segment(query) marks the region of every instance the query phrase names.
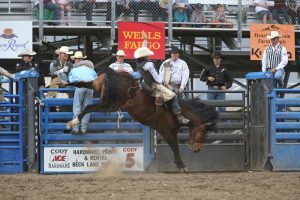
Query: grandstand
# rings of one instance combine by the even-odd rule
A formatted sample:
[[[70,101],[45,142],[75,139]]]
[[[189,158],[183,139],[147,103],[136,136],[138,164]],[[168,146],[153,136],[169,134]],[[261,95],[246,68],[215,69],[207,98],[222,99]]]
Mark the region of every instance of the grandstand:
[[[44,69],[43,73],[48,74],[48,64],[53,58],[54,54],[54,50],[62,45],[66,45],[76,50],[78,47],[85,50],[88,57],[96,63],[96,66],[107,66],[112,60],[111,52],[115,51],[117,47],[117,21],[123,20],[124,12],[119,16],[112,17],[112,20],[108,18],[108,8],[111,8],[111,13],[117,13],[117,7],[111,6],[107,0],[97,0],[93,6],[92,17],[92,22],[98,26],[87,26],[86,13],[84,5],[81,1],[70,1],[71,11],[71,26],[66,26],[65,23],[58,25],[51,25],[55,20],[44,13],[44,21],[39,19],[39,8],[38,1],[30,0],[0,0],[0,12],[1,20],[5,21],[16,20],[14,21],[29,20],[33,22],[33,32],[34,50],[38,52],[40,62]],[[254,0],[218,0],[218,1],[206,0],[200,1],[204,6],[203,10],[208,20],[212,19],[214,6],[218,3],[225,4],[225,14],[228,20],[233,24],[233,28],[211,28],[211,24],[206,24],[201,28],[193,27],[191,22],[187,22],[185,27],[177,27],[178,23],[172,21],[172,19],[166,19],[166,37],[169,45],[177,45],[184,51],[183,58],[187,60],[192,72],[192,77],[196,77],[203,67],[210,63],[210,54],[216,49],[221,48],[224,56],[224,64],[230,68],[234,73],[235,77],[243,77],[246,72],[252,71],[256,71],[260,69],[260,62],[254,61],[250,61],[249,54],[250,56],[249,40],[250,34],[249,25],[253,23],[261,23],[261,19],[259,19],[255,12]],[[169,7],[161,8],[158,1],[153,1],[152,4],[145,4],[138,9],[138,21],[153,21],[154,16],[158,16],[158,20],[163,20],[162,13],[168,13],[170,17],[176,8],[176,4],[169,5]],[[296,39],[296,53],[297,57],[295,62],[290,62],[286,69],[291,72],[296,71],[299,63],[299,47],[300,41]],[[13,71],[15,67],[15,60],[2,60],[2,65],[7,67]],[[199,2],[195,0],[185,1],[187,11],[191,12],[194,5]],[[134,7],[130,5],[131,9],[129,16],[129,22],[134,20]],[[215,37],[222,38],[223,42],[218,46],[220,43],[209,39]],[[296,38],[300,35],[299,25],[295,25],[295,32]],[[269,5],[273,5],[275,1],[269,1]],[[279,18],[284,18],[281,13]],[[48,12],[45,8],[42,12]],[[278,22],[272,20],[274,24]],[[284,23],[289,24],[291,21]]]

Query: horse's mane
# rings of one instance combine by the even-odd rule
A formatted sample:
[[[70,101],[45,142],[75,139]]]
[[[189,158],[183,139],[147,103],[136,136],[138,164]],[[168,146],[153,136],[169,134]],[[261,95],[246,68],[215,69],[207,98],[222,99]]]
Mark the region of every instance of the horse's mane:
[[[134,84],[134,80],[132,76],[129,74],[125,72],[121,72],[119,73],[110,68],[106,68],[101,70],[98,74],[105,74],[104,94],[101,100],[101,104],[109,110],[115,111],[115,110],[119,109],[122,105],[122,101],[124,97],[124,91],[126,92],[129,87]],[[122,79],[119,78],[122,77]]]

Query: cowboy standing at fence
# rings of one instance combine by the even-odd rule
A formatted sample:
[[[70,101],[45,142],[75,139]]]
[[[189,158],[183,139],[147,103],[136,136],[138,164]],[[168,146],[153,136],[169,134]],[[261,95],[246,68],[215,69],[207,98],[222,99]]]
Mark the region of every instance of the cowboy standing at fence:
[[[156,99],[157,100],[161,98],[163,98],[164,103],[165,102],[171,100],[172,100],[172,109],[177,118],[178,122],[181,124],[185,124],[189,123],[190,120],[182,116],[181,111],[176,94],[167,88],[162,85],[163,80],[162,79],[158,74],[155,68],[154,63],[150,60],[149,59],[150,56],[154,55],[154,52],[147,48],[147,37],[145,33],[144,34],[144,41],[143,46],[139,48],[134,52],[134,56],[137,60],[137,69],[139,70],[142,77],[145,83],[149,86],[150,86],[155,95]],[[162,104],[156,100],[156,104],[158,105]]]
[[[221,91],[225,91],[231,87],[233,82],[232,77],[230,72],[225,66],[221,65],[221,55],[219,52],[215,52],[212,57],[213,57],[213,65],[204,68],[201,73],[200,78],[201,81],[207,82],[208,88],[209,90],[214,91],[218,90]],[[210,100],[225,100],[225,93],[215,92],[211,92],[207,94],[207,99]],[[226,108],[222,107],[218,107],[220,112],[224,112]]]
[[[82,60],[86,58],[87,57],[83,55],[81,51],[76,51],[73,57],[72,55],[70,59],[74,60],[74,65],[72,70],[70,71],[69,76],[69,80],[72,84],[72,82],[86,81],[86,82],[95,80],[97,78],[97,74],[94,70],[94,66],[92,62],[88,60]],[[76,87],[74,95],[73,104],[73,119],[76,119],[78,116],[87,105],[92,104],[93,96],[93,89],[83,88],[78,88]],[[79,125],[76,125],[73,127],[72,134],[77,134],[81,133],[82,134],[86,133],[87,129],[87,125],[89,121],[90,117],[89,113],[82,118],[80,128],[80,133],[79,130]]]
[[[124,62],[125,57],[126,55],[124,51],[122,50],[118,50],[116,54],[114,54],[116,58],[116,62],[111,64],[109,67],[110,68],[118,72],[122,72],[133,73],[133,70],[130,64]]]
[[[24,49],[23,49],[22,53],[19,54],[18,57],[22,57],[22,61],[18,62],[16,65],[16,72],[19,72],[27,70],[34,70],[38,72],[39,73],[38,86],[41,87],[45,87],[45,82],[44,77],[41,72],[39,68],[39,64],[33,61],[33,56],[36,55],[36,52],[29,50],[31,49],[26,48]]]
[[[68,74],[71,69],[72,69],[73,65],[69,60],[69,55],[73,54],[73,51],[69,51],[69,49],[67,46],[63,46],[61,47],[55,51],[56,55],[57,53],[58,55],[57,59],[54,59],[50,64],[50,74],[52,78],[54,78],[58,76],[60,76],[61,79],[66,82],[68,81]]]
[[[264,51],[262,59],[262,71],[264,72],[269,71],[273,73],[273,87],[276,88],[281,88],[283,87],[283,83],[284,67],[287,65],[288,61],[288,57],[286,48],[281,44],[279,40],[280,36],[279,32],[275,31],[271,31],[271,34],[266,37],[271,40],[271,43]]]
[[[183,60],[179,58],[181,51],[176,47],[172,47],[171,52],[171,58],[168,59],[164,61],[160,67],[159,74],[162,80],[163,80],[164,86],[171,90],[176,94],[179,99],[182,97],[184,89],[186,86],[189,79],[189,76],[190,72],[187,63]],[[178,103],[177,105],[173,105],[179,110],[180,107]]]

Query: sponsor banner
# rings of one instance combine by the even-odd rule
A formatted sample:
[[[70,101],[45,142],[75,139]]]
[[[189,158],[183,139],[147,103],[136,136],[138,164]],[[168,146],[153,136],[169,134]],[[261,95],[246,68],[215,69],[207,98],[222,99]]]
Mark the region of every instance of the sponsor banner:
[[[114,164],[114,166],[118,166],[121,170],[126,171],[143,171],[144,169],[143,161],[144,161],[143,147],[135,146],[129,146],[127,147],[44,147],[44,172],[87,172],[96,171],[109,164]]]
[[[279,32],[281,36],[280,41],[287,50],[288,54],[288,57],[290,61],[294,61],[295,59],[295,29],[294,25],[271,24],[251,24],[250,27],[250,49],[251,47],[250,58],[252,60],[261,60],[263,55],[263,53],[266,47],[270,45],[270,41],[271,40],[267,39],[267,35],[270,35],[271,31],[275,31]]]
[[[147,33],[148,42],[147,46],[150,50],[154,52],[154,55],[149,58],[152,59],[165,59],[165,23],[159,22],[149,22],[145,23],[137,22],[118,22],[118,50],[124,50],[126,54],[126,59],[134,59],[134,51],[139,48],[143,45],[143,31]]]
[[[32,36],[33,38],[32,29],[32,21],[1,21],[0,26],[0,59],[12,59],[19,58],[17,54],[20,54],[24,48],[28,48],[32,50]]]

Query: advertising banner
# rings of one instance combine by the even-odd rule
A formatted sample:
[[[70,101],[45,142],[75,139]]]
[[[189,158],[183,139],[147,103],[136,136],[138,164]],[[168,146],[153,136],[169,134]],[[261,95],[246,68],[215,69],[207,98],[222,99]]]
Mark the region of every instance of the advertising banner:
[[[24,48],[28,48],[32,51],[32,39],[33,35],[32,30],[32,21],[1,21],[0,26],[0,59],[14,59],[19,58],[17,54],[20,54]]]
[[[139,22],[118,22],[118,50],[124,50],[126,55],[126,59],[134,59],[134,51],[139,48],[142,47],[144,38],[143,37],[143,30],[147,34],[148,42],[147,46],[150,50],[154,52],[154,55],[149,58],[152,59],[165,59],[165,23],[159,22],[149,22],[145,23]]]
[[[294,61],[295,59],[295,29],[294,25],[271,24],[251,24],[250,27],[250,59],[253,60],[262,60],[263,53],[266,47],[270,45],[270,41],[271,40],[267,39],[267,35],[270,35],[271,31],[275,31],[279,32],[281,36],[280,39],[281,44],[287,49],[289,61]]]
[[[143,146],[128,146],[126,147],[44,147],[44,153],[43,168],[45,173],[50,172],[57,172],[61,173],[66,172],[89,172],[96,171],[100,169],[106,165],[112,164],[115,166],[117,165],[121,171],[144,171],[144,161]]]

